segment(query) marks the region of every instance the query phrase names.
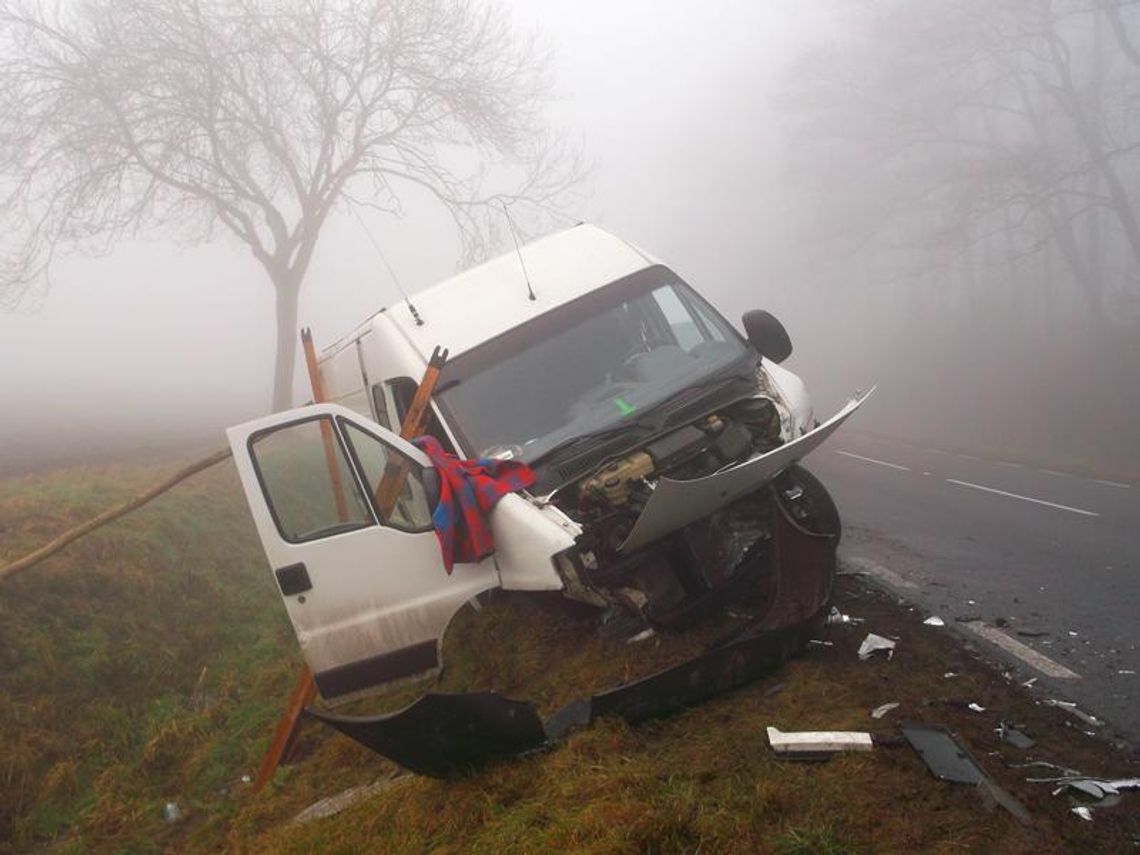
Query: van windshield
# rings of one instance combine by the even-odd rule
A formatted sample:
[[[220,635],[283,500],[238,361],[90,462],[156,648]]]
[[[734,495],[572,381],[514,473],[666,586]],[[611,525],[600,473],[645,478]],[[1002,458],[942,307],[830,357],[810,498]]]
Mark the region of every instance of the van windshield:
[[[746,346],[730,325],[670,271],[657,266],[560,307],[456,358],[446,366],[436,398],[469,453],[479,456],[510,455],[530,462],[573,437],[619,426],[623,420],[636,421],[638,414],[748,354]]]

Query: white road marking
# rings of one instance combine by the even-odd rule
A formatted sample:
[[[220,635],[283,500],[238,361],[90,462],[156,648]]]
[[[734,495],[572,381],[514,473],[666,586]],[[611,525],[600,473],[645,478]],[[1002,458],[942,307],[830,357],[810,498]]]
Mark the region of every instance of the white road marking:
[[[1094,479],[1096,483],[1108,486],[1112,486],[1130,490],[1133,485],[1109,480],[1098,479]]]
[[[864,456],[841,450],[837,450],[835,453],[856,459],[903,471],[911,471],[908,467]]]
[[[1039,469],[1038,471],[1045,474],[1061,477],[1072,477],[1070,473],[1062,472],[1054,470],[1046,469]]]
[[[908,589],[918,589],[918,585],[908,580],[891,570],[871,560],[858,557],[845,557],[846,562],[853,565],[866,574],[876,578],[892,587]]]
[[[1013,498],[1086,516],[1099,517],[1099,513],[1012,493],[985,486],[953,479],[945,479],[949,483],[1007,497]]]
[[[971,621],[961,625],[966,629],[998,646],[1047,676],[1059,679],[1080,679],[1080,675],[1004,633],[979,621]]]

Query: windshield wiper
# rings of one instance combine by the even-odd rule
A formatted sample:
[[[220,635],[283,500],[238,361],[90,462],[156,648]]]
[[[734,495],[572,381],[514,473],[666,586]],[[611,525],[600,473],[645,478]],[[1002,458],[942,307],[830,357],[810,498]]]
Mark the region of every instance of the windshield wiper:
[[[531,462],[532,466],[553,455],[581,445],[590,445],[616,435],[632,430],[647,431],[651,432],[658,429],[658,425],[642,420],[628,420],[609,427],[570,437],[556,444],[536,457]]]
[[[683,389],[652,408],[663,414],[662,426],[668,425],[670,421],[670,415],[679,411],[698,401],[709,397],[734,384],[750,384],[755,387],[755,377],[743,374],[734,373],[710,381],[701,385]]]

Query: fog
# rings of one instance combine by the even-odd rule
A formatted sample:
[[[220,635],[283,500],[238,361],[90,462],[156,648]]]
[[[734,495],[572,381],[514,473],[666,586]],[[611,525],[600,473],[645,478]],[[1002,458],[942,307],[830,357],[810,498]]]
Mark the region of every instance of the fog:
[[[746,309],[768,308],[786,324],[796,349],[787,366],[803,374],[823,416],[857,389],[879,384],[878,396],[860,414],[857,427],[939,443],[1127,465],[1138,462],[1130,424],[1137,405],[1137,258],[1129,244],[1127,210],[1139,193],[1133,113],[1140,75],[1107,21],[1094,25],[1089,14],[1037,1],[991,5],[1015,10],[975,31],[948,12],[938,36],[903,3],[690,3],[517,0],[509,5],[521,31],[538,31],[549,44],[558,98],[546,111],[565,138],[579,140],[593,167],[568,217],[596,222],[663,259],[737,323]],[[17,311],[0,313],[0,465],[7,469],[185,441],[220,445],[224,426],[270,411],[275,336],[273,286],[247,249],[223,235],[196,245],[143,233],[103,258],[61,257],[51,267],[51,285]],[[359,221],[340,211],[325,226],[301,295],[299,319],[324,347],[400,295]],[[452,220],[425,194],[411,194],[400,218],[370,211],[364,221],[408,292],[454,273],[461,250]],[[1026,71],[1047,39],[1019,47],[1008,21],[1052,5],[1076,96],[1096,101],[1087,111],[997,81]],[[1010,43],[992,61],[969,64],[981,37]],[[1094,113],[1099,135],[1091,142],[1072,121]],[[307,383],[298,365],[293,399],[307,400]],[[1112,196],[1112,174],[1124,193]]]

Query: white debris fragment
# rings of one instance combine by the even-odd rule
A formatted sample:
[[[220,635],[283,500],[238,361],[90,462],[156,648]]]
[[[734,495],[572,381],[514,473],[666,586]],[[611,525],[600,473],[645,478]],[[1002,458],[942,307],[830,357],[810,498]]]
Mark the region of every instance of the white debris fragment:
[[[924,625],[939,627],[945,627],[945,622],[941,617],[932,615],[923,621]]]
[[[863,618],[856,618],[841,612],[833,605],[825,621],[826,625],[848,624],[853,625],[863,623]]]
[[[1118,675],[1135,675],[1136,671],[1132,669],[1118,669]]]
[[[1082,806],[1071,808],[1071,812],[1086,821],[1091,822],[1093,818],[1091,810],[1088,807]]]
[[[877,707],[870,712],[873,719],[880,719],[892,710],[900,706],[900,702],[889,702]]]
[[[628,638],[626,644],[635,644],[647,640],[655,635],[655,630],[652,628],[648,628]]]
[[[827,647],[831,647],[834,643],[830,641],[826,640],[816,639],[811,639],[807,642],[809,646]]]
[[[865,660],[878,651],[886,651],[888,659],[893,658],[893,653],[896,646],[896,642],[870,632],[863,641],[858,651],[859,660]]]
[[[968,605],[976,605],[976,601],[972,599],[968,599],[967,601]]]
[[[863,732],[783,732],[770,726],[766,728],[769,742],[774,751],[778,753],[836,752],[841,751],[868,751],[873,749],[872,734]]]
[[[1078,633],[1074,631],[1069,631],[1068,634],[1071,637],[1078,637]]]
[[[248,774],[243,774],[240,779],[243,784],[247,784],[252,782],[252,777]]]
[[[969,710],[979,713],[985,712],[985,707],[980,705],[975,702],[972,702],[967,705]]]
[[[955,678],[959,676],[958,672],[949,671],[944,673],[944,679],[950,679]]]
[[[1100,727],[1105,723],[1094,716],[1079,709],[1074,702],[1062,701],[1054,699],[1045,699],[1044,703],[1048,705],[1063,709],[1080,720],[1094,727]]]
[[[1038,679],[1037,677],[1033,677],[1021,683],[1020,685],[1027,688],[1030,687],[1036,683]]]

